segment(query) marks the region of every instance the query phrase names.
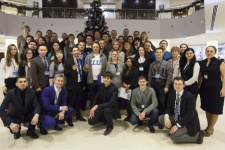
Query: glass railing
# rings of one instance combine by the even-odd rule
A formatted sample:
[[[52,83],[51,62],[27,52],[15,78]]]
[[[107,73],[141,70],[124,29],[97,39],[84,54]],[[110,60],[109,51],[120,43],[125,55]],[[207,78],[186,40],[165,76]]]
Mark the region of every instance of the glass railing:
[[[142,9],[103,9],[104,15],[106,19],[131,19],[150,20],[169,19],[186,17],[187,16],[192,14],[195,12],[200,10],[204,8],[204,5],[203,0],[198,0],[186,6],[181,8],[171,9],[158,10]],[[90,9],[85,9],[63,8],[53,8],[55,7],[49,8],[33,8],[35,7],[16,5],[11,3],[0,1],[0,5],[1,11],[7,14],[18,15],[33,17],[48,18],[72,18],[83,19],[87,19],[89,14]]]

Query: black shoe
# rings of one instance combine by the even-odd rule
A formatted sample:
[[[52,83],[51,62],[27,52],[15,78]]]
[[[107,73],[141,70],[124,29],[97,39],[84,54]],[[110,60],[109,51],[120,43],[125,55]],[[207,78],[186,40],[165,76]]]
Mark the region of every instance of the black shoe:
[[[123,120],[129,122],[130,122],[130,117],[127,117]]]
[[[73,120],[69,120],[67,121],[68,125],[69,126],[73,127],[74,125],[72,121]]]
[[[65,124],[65,121],[64,120],[59,123],[60,124]]]
[[[202,144],[203,142],[204,135],[204,131],[200,130],[199,132],[199,136],[197,142],[198,144]]]
[[[105,133],[104,131],[104,135],[108,135],[109,134],[113,131],[113,127],[111,128],[106,128]]]
[[[81,110],[85,111],[87,109],[85,107],[81,107]]]
[[[149,130],[151,133],[155,133],[155,129],[154,129],[153,125],[148,125]]]
[[[48,133],[46,129],[40,126],[40,133],[43,135],[47,135]]]
[[[158,122],[158,127],[159,129],[163,129],[164,128],[163,124],[159,123]]]
[[[20,132],[14,134],[14,139],[19,139],[21,135],[20,136]]]
[[[143,126],[143,121],[138,121],[138,126]]]
[[[54,130],[60,131],[64,130],[62,128],[57,125],[54,127]]]
[[[26,136],[30,136],[31,138],[36,139],[40,137],[32,131],[27,131]]]
[[[82,117],[83,116],[78,116],[77,115],[76,120],[85,121],[87,120]]]

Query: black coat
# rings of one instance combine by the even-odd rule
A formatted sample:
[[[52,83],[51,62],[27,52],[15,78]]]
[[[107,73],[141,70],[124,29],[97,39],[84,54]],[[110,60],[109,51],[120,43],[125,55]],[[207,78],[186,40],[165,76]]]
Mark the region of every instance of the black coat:
[[[69,58],[68,58],[65,63],[65,68],[64,73],[67,78],[66,87],[69,90],[77,88],[78,84],[78,74],[77,70],[73,70],[72,68],[74,64],[75,66],[75,63],[73,57]],[[84,73],[82,69],[82,73],[84,76]]]
[[[40,106],[38,101],[37,100],[34,89],[26,88],[25,91],[25,106],[23,106],[23,104],[21,96],[18,90],[18,88],[14,88],[16,89],[9,90],[6,95],[5,98],[2,103],[0,109],[0,117],[2,118],[4,125],[5,126],[9,126],[14,121],[9,117],[11,116],[20,122],[20,123],[23,122],[25,116],[29,114],[29,113],[33,113],[36,114],[36,113],[40,114]],[[4,110],[8,109],[7,112]],[[9,110],[8,108],[9,106]]]
[[[133,67],[127,74],[127,70],[123,72],[122,81],[126,83],[124,84],[130,84],[131,85],[130,89],[133,89],[137,87],[138,85],[137,86],[138,78],[138,69],[135,67]]]
[[[94,98],[93,102],[93,106],[98,105],[98,109],[111,108],[115,109],[114,110],[114,116],[113,114],[114,119],[118,118],[119,116],[119,108],[117,99],[118,97],[118,89],[115,85],[111,83],[108,87],[105,87],[105,84],[101,84],[99,87],[95,97]]]
[[[138,76],[140,77],[141,76],[145,76],[147,80],[148,78],[148,74],[150,65],[153,61],[153,58],[152,60],[149,56],[148,59],[147,57],[143,63],[138,62],[138,59],[136,59],[136,63],[138,70]],[[144,70],[142,71],[141,72],[139,68],[142,67],[143,67]]]
[[[189,135],[192,136],[196,135],[197,132],[200,131],[200,124],[197,111],[196,110],[196,100],[195,96],[191,93],[185,90],[184,89],[183,94],[181,97],[180,111],[180,115],[181,119],[178,122],[178,124],[182,127],[186,126],[187,130]],[[174,115],[174,109],[176,97],[176,91],[174,91],[170,93],[168,100],[168,102],[165,114]]]

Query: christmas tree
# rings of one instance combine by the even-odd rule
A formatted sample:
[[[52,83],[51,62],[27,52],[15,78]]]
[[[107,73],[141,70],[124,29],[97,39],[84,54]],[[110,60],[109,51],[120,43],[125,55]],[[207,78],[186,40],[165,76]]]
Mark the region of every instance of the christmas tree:
[[[89,14],[88,19],[85,24],[85,28],[83,34],[86,35],[87,31],[92,31],[94,33],[95,31],[99,31],[101,35],[104,33],[109,33],[108,29],[108,25],[107,27],[106,24],[105,19],[103,15],[103,10],[99,7],[101,7],[101,0],[95,0],[89,5],[93,8],[89,9]]]

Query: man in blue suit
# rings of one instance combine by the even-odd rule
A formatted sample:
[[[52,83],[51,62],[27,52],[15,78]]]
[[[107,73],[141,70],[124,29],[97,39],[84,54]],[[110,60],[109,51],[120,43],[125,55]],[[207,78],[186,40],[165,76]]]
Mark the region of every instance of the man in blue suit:
[[[54,85],[52,86],[46,87],[43,91],[41,95],[40,102],[41,100],[41,105],[42,111],[41,109],[40,124],[40,133],[44,135],[48,134],[47,130],[45,129],[54,129],[61,132],[62,128],[58,126],[58,123],[62,122],[64,119],[71,118],[71,119],[67,120],[69,126],[73,126],[72,120],[72,117],[71,117],[74,112],[74,110],[72,107],[68,107],[66,103],[66,94],[65,89],[61,86],[63,86],[63,75],[59,74],[56,74],[54,78]]]

